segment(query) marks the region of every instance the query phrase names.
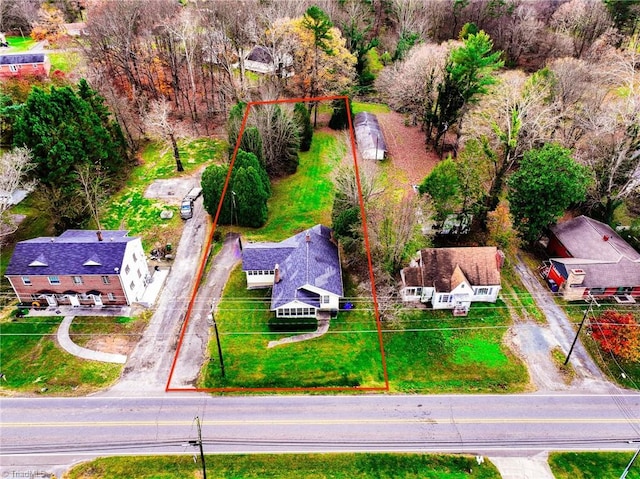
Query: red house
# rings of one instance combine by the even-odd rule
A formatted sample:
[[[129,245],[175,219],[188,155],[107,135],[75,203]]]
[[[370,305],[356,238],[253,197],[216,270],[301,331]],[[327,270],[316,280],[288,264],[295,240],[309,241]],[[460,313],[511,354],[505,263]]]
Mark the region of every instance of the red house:
[[[550,267],[547,277],[556,282],[564,299],[571,300],[578,300],[590,295],[596,298],[613,298],[622,303],[635,302],[634,297],[640,296],[640,254],[609,226],[586,216],[581,216],[552,227],[549,237],[548,250],[551,256]]]
[[[50,71],[51,65],[48,57],[43,53],[18,53],[16,54],[10,54],[0,55],[0,80],[14,77],[20,75],[48,76]]]

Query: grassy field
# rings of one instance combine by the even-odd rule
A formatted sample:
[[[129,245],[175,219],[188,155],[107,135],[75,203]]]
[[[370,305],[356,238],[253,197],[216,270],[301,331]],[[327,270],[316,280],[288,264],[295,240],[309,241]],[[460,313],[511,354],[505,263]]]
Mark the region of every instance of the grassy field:
[[[201,386],[210,388],[229,387],[255,388],[322,387],[384,387],[380,349],[373,312],[364,302],[362,308],[340,313],[331,323],[330,332],[321,338],[267,349],[268,342],[315,329],[315,320],[312,325],[302,320],[293,324],[269,324],[273,314],[269,312],[270,290],[246,290],[245,275],[238,266],[232,273],[226,287],[216,318],[220,333],[226,374],[225,379],[221,378],[215,341],[209,342],[210,354],[214,361],[210,361],[204,373]]]
[[[0,392],[7,390],[38,394],[83,395],[107,386],[116,380],[122,370],[122,365],[100,363],[76,358],[58,347],[55,340],[56,331],[62,319],[61,317],[26,317],[13,320],[9,319],[0,322],[0,364],[7,380],[0,383]],[[76,330],[82,332],[82,327]]]
[[[513,261],[507,260],[501,272],[502,285],[501,296],[505,302],[512,308],[512,311],[523,319],[530,318],[539,323],[543,324],[547,321],[544,315],[537,306],[532,295],[523,284],[519,276],[514,269]]]
[[[298,454],[220,455],[206,456],[207,473],[219,479],[255,478],[290,479],[308,478],[319,479],[363,479],[384,478],[407,479],[421,478],[430,479],[497,479],[501,477],[494,465],[487,460],[479,466],[472,456],[411,454],[363,454]],[[194,463],[192,456],[148,456],[144,457],[123,457],[103,458],[75,466],[65,477],[69,479],[179,479],[201,477],[201,463]]]
[[[268,203],[269,218],[265,226],[257,230],[246,228],[239,228],[243,235],[253,241],[280,241],[318,223],[330,225],[334,191],[330,173],[340,162],[346,150],[344,144],[331,134],[323,132],[315,132],[310,152],[299,152],[300,162],[297,172],[290,176],[272,182],[272,195]]]
[[[77,70],[80,65],[82,64],[83,60],[80,52],[72,51],[68,51],[64,53],[50,53],[48,54],[51,64],[51,72],[59,70],[67,74],[72,73]]]
[[[141,164],[133,169],[127,182],[120,192],[111,197],[104,207],[101,226],[106,229],[128,229],[132,235],[141,235],[145,249],[162,246],[168,243],[177,244],[182,228],[178,205],[168,205],[163,201],[144,197],[145,189],[157,179],[166,179],[190,175],[199,167],[212,161],[220,162],[226,152],[225,145],[219,140],[204,138],[180,142],[180,153],[185,172],[177,173],[171,150],[164,144],[154,142],[146,146],[141,154]],[[162,210],[172,210],[174,214],[171,219],[164,220],[159,217]],[[194,186],[198,182],[194,178]]]
[[[375,114],[382,113],[387,113],[391,111],[389,107],[386,104],[368,103],[352,102],[352,112],[354,115],[361,112],[367,112]]]
[[[388,371],[391,389],[401,392],[440,393],[512,393],[525,391],[530,380],[525,366],[501,341],[511,322],[507,307],[500,301],[494,305],[478,303],[473,305],[467,317],[453,317],[450,311],[408,310],[400,314],[400,318],[382,327],[393,332],[384,332],[384,343],[387,354]]]
[[[83,347],[90,347],[90,342],[95,341],[104,341],[117,342],[121,344],[127,344],[132,348],[141,337],[144,330],[147,324],[147,320],[152,311],[146,311],[147,314],[134,318],[128,317],[83,316],[75,318],[70,327],[70,336],[74,343]]]
[[[6,39],[9,45],[10,49],[9,53],[14,53],[26,51],[33,47],[37,43],[32,38],[28,36],[24,37],[18,36],[6,36]]]
[[[549,456],[549,463],[556,479],[618,479],[633,456],[632,452],[566,452],[562,453],[551,453]],[[626,479],[640,479],[640,469],[637,462],[630,470]]]

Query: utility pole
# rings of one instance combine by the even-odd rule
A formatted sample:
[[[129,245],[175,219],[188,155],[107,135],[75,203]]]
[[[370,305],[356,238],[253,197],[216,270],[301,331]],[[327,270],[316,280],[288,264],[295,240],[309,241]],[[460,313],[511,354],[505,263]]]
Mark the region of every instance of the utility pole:
[[[198,434],[198,440],[189,440],[189,444],[194,446],[198,444],[201,458],[203,477],[203,479],[207,479],[205,458],[203,450],[203,446],[201,430],[201,426],[200,419],[196,415],[195,420],[197,424]]]
[[[592,311],[593,303],[595,303],[599,306],[597,302],[594,297],[589,294],[588,298],[589,300],[589,306],[585,311],[582,319],[579,326],[578,331],[577,331],[572,344],[565,361],[564,362],[565,367],[568,363],[571,355],[580,333],[588,314]]]
[[[221,346],[218,329],[217,324],[215,318],[215,304],[213,304],[211,309],[210,316],[214,329],[217,346],[219,358],[221,369],[221,375],[224,379],[225,375],[225,371]]]

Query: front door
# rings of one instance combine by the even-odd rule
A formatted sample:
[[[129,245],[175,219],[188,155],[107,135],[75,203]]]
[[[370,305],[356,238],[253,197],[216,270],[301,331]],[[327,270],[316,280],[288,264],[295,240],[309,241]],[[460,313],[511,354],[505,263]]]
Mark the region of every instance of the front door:
[[[49,306],[57,306],[57,302],[55,296],[53,295],[45,295],[45,298]]]
[[[95,306],[99,306],[99,307],[103,306],[103,301],[102,303],[101,295],[92,295],[94,302]]]
[[[77,295],[69,295],[67,296],[73,308],[74,307],[79,307],[80,305],[80,303]]]

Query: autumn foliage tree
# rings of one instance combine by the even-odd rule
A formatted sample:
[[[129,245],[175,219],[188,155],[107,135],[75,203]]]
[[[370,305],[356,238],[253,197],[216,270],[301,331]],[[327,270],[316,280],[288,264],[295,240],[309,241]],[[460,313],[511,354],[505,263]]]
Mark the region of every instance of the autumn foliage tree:
[[[640,326],[631,313],[624,313],[612,310],[605,310],[592,324],[592,337],[598,344],[603,351],[611,353],[620,358],[629,361],[640,361]]]

